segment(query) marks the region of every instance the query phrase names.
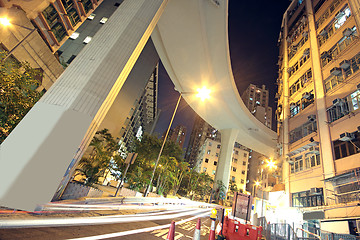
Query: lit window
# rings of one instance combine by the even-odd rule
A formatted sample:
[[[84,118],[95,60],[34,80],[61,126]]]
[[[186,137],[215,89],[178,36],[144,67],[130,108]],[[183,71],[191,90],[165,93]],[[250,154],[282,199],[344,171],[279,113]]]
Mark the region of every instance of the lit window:
[[[78,32],[74,32],[74,34],[73,32],[69,38],[74,40],[78,38],[80,34]]]
[[[207,154],[210,154],[211,152],[211,150],[209,150],[208,149]]]
[[[235,178],[236,177],[232,176],[232,182],[235,182]]]
[[[101,24],[103,24],[107,22],[108,18],[107,17],[103,17],[100,21]]]
[[[95,18],[96,14],[92,13],[88,16],[89,21],[90,20],[93,20]]]
[[[215,175],[216,171],[217,170],[213,170],[212,173],[212,175]]]
[[[92,40],[92,37],[88,36],[84,39],[83,43],[87,44],[88,43]]]

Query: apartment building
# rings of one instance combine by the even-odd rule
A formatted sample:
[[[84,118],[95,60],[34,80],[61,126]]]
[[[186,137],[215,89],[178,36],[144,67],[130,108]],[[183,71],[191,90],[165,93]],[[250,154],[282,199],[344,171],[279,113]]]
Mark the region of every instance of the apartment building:
[[[301,209],[305,223],[310,223],[323,229],[334,232],[351,233],[359,222],[360,214],[359,202],[360,196],[360,95],[360,44],[358,34],[360,19],[358,10],[360,5],[359,0],[293,0],[284,15],[278,44],[280,49],[278,65],[279,65],[278,92],[279,99],[276,113],[279,144],[278,151],[283,160],[283,181],[289,197],[289,206]]]
[[[173,142],[179,145],[181,149],[183,146],[185,141],[186,135],[186,127],[182,125],[179,125],[172,129],[170,129],[169,133],[168,140]],[[163,137],[165,134],[164,132],[164,134]]]
[[[217,164],[219,160],[221,144],[220,141],[215,140],[210,138],[206,138],[205,142],[200,149],[196,160],[195,167],[196,171],[201,172],[205,172],[211,176],[214,180],[216,174]],[[231,183],[234,183],[237,187],[238,191],[242,191],[245,192],[246,184],[249,150],[236,143],[234,146],[231,166],[230,179]]]
[[[250,84],[248,88],[244,91],[241,97],[245,105],[254,116],[265,125],[269,128],[271,128],[272,124],[272,109],[269,105],[269,91],[267,90],[265,84],[264,86],[263,84],[261,88],[253,84]]]
[[[196,115],[195,121],[192,130],[188,146],[186,150],[185,156],[185,160],[189,163],[191,167],[194,167],[200,151],[200,148],[204,145],[206,138],[211,138],[215,140],[220,141],[221,137],[221,134],[214,128],[200,117],[201,116]]]

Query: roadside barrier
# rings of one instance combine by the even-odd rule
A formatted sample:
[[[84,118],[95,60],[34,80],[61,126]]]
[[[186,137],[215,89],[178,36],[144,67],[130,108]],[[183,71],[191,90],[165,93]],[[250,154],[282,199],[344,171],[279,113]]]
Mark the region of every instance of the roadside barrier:
[[[224,220],[223,231],[223,233],[226,238],[226,239],[233,240],[237,239],[246,240],[260,240],[262,236],[262,228],[261,226],[259,227],[248,224],[242,224],[234,219],[230,219],[226,216]]]
[[[193,240],[200,240],[200,234],[201,220],[202,219],[198,218],[196,226],[194,233]]]
[[[175,221],[172,221],[170,226],[168,234],[166,240],[174,240],[175,232]]]

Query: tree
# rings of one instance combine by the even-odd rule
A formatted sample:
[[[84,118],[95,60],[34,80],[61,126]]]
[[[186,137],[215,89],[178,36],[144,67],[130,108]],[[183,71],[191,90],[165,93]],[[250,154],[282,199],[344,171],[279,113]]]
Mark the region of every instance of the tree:
[[[11,57],[6,60],[3,59],[7,56],[7,52],[0,52],[0,143],[4,141],[5,139],[32,107],[41,97],[43,93],[36,91],[36,90],[41,83],[37,78],[41,77],[41,72],[38,70],[31,67],[28,63],[24,62],[11,61]]]
[[[118,159],[117,155],[118,145],[112,136],[108,131],[108,129],[104,129],[100,131],[97,131],[89,146],[91,149],[91,153],[87,156],[82,158],[79,163],[78,167],[76,170],[75,175],[82,175],[86,178],[85,183],[86,185],[91,186],[96,183],[97,183],[100,177],[104,177],[106,170],[110,170],[115,165],[111,164],[111,159]]]

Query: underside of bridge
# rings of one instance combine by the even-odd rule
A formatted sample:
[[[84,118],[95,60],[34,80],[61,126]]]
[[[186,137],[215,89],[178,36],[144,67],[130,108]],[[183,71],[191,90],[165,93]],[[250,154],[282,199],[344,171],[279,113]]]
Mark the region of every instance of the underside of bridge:
[[[183,92],[191,92],[204,85],[212,90],[211,99],[205,102],[198,101],[194,95],[184,95],[185,100],[201,117],[223,133],[223,142],[216,179],[228,185],[231,158],[234,141],[270,157],[273,156],[276,143],[276,134],[261,123],[249,112],[243,103],[236,88],[231,68],[228,43],[227,22],[228,1],[202,0],[125,0],[108,21],[43,97],[33,108],[13,131],[0,147],[1,174],[0,205],[32,211],[39,204],[50,201],[65,171],[75,155],[80,156],[89,143],[131,70],[151,33],[155,45],[163,63],[178,91]]]

